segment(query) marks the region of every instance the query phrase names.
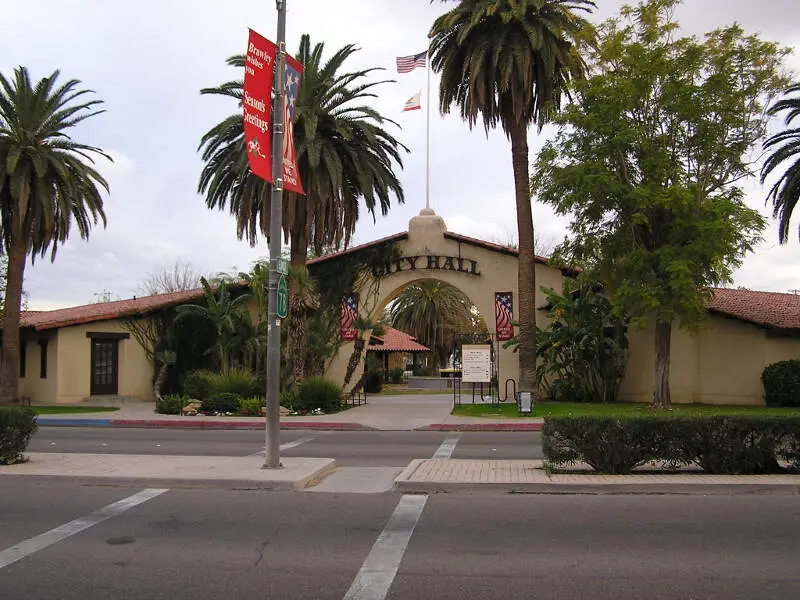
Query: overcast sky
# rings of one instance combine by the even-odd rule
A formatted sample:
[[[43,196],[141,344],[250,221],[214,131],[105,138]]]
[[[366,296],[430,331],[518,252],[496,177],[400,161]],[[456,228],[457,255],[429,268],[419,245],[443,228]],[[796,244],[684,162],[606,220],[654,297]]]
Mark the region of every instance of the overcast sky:
[[[234,220],[226,213],[209,211],[196,191],[201,162],[197,149],[201,136],[220,120],[238,109],[231,100],[201,96],[198,90],[240,76],[223,62],[228,56],[245,51],[248,26],[274,40],[277,18],[274,1],[151,0],[0,0],[0,71],[7,75],[18,65],[26,65],[36,80],[60,68],[63,78],[78,78],[105,101],[107,112],[84,123],[75,133],[79,141],[103,147],[116,161],[99,165],[112,187],[105,204],[109,227],[94,230],[88,243],[75,238],[60,250],[54,264],[47,259],[27,269],[25,283],[31,309],[45,309],[93,302],[97,293],[109,291],[112,299],[129,298],[149,272],[177,259],[187,260],[204,272],[243,270],[268,253],[265,239],[255,249],[236,238]],[[326,56],[349,42],[361,48],[346,64],[348,70],[378,66],[387,69],[376,76],[396,80],[381,87],[374,106],[398,123],[397,137],[411,149],[400,175],[406,195],[406,205],[394,205],[387,217],[378,216],[376,223],[364,212],[356,233],[356,244],[406,230],[409,220],[425,206],[425,69],[397,75],[394,58],[425,50],[429,26],[448,5],[426,0],[288,0],[287,46],[294,53],[303,32],[326,44]],[[517,235],[510,146],[501,132],[471,131],[454,113],[442,118],[435,109],[438,78],[431,74],[431,206],[444,218],[449,230],[494,241],[508,241]],[[747,30],[796,49],[786,67],[800,73],[800,30],[796,25],[797,0],[686,0],[676,16],[686,30],[697,34],[737,20]],[[800,245],[794,232],[788,246],[778,246],[775,222],[770,221],[765,242],[736,274],[736,284],[756,289],[782,291],[800,288]],[[556,218],[548,208],[534,203],[536,234],[550,241],[564,236],[566,220]],[[755,180],[748,185],[750,205],[768,215],[761,186]],[[598,0],[596,22],[617,12],[622,0]],[[401,112],[405,100],[422,89],[423,111]],[[531,160],[543,141],[531,130]]]

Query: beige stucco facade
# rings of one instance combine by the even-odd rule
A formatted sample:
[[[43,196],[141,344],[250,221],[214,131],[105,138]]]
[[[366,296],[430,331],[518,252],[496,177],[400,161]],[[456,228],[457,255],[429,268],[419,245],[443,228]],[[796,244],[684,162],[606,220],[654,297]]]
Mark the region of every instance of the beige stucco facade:
[[[519,315],[517,283],[518,259],[514,251],[502,251],[497,245],[466,242],[462,236],[451,238],[446,235],[447,229],[443,219],[428,209],[410,220],[408,236],[394,244],[402,257],[398,264],[390,265],[389,273],[380,278],[377,290],[374,294],[360,289],[359,314],[368,314],[371,319],[377,319],[389,303],[408,285],[421,279],[436,279],[451,285],[463,292],[478,309],[490,333],[495,333],[495,292],[513,292],[513,315]],[[535,267],[537,281],[536,306],[544,305],[546,297],[538,288],[545,287],[562,290],[562,275],[559,270],[538,262]],[[498,355],[498,373],[501,390],[508,379],[518,382],[519,374],[518,355],[500,344]],[[337,381],[343,381],[354,342],[343,343],[325,375]],[[537,311],[537,325],[545,327],[548,319],[544,311]]]
[[[109,334],[118,336],[118,351],[117,392],[114,396],[139,398],[150,401],[154,400],[152,385],[153,367],[140,344],[132,337],[124,337],[128,332],[118,319],[37,332],[26,332],[22,335],[25,342],[26,364],[25,377],[20,378],[20,395],[38,403],[70,403],[83,401],[91,396],[91,334]],[[41,350],[43,346],[39,341],[46,339],[47,365],[45,378],[41,377]]]
[[[674,403],[734,404],[760,405],[764,403],[761,376],[764,367],[777,361],[800,358],[800,338],[781,337],[772,331],[735,319],[711,313],[703,329],[691,331],[674,327],[671,341],[670,388],[671,398]],[[643,330],[629,332],[629,356],[621,391],[621,399],[627,401],[651,402],[654,391],[654,329],[650,327]]]
[[[391,238],[401,258],[386,269],[378,280],[377,291],[359,290],[359,314],[376,320],[388,304],[408,285],[421,279],[436,279],[452,285],[467,295],[481,313],[489,332],[495,333],[494,292],[513,292],[513,315],[519,315],[517,280],[517,256],[513,250],[447,232],[444,221],[432,211],[426,210],[410,221],[408,233]],[[763,404],[763,390],[760,378],[764,367],[777,361],[800,357],[800,339],[781,330],[763,328],[748,322],[711,313],[705,327],[691,332],[675,326],[672,334],[670,384],[673,403]],[[36,331],[27,328],[21,333],[25,344],[25,376],[20,379],[20,395],[38,403],[79,402],[92,395],[91,378],[92,336],[118,340],[117,396],[134,397],[152,401],[153,366],[137,341],[130,335],[118,318]],[[629,331],[629,356],[620,396],[622,400],[648,402],[652,400],[654,385],[654,334],[653,327]],[[562,272],[543,263],[536,263],[536,306],[541,307],[547,301],[540,287],[563,290]],[[499,344],[497,365],[501,395],[508,380],[519,382],[519,356]],[[354,346],[351,341],[342,344],[325,375],[341,384]],[[539,328],[547,327],[547,311],[537,310],[536,318]],[[402,366],[402,353],[393,353],[390,366]],[[46,376],[42,377],[41,352],[47,355]],[[363,361],[346,390],[354,385],[363,368]],[[251,302],[250,311],[257,318],[255,304]]]

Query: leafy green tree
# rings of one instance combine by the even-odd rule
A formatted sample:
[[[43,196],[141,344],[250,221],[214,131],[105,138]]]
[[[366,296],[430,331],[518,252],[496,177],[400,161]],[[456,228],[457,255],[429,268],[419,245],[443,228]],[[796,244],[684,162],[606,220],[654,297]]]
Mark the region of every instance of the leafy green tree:
[[[622,10],[625,23],[610,19],[601,28],[599,46],[591,57],[592,77],[576,85],[578,99],[559,116],[560,131],[538,156],[532,185],[540,200],[552,205],[558,214],[572,214],[571,237],[560,249],[562,256],[583,266],[605,284],[617,308],[639,326],[655,323],[655,407],[670,405],[669,380],[670,342],[673,322],[689,327],[703,322],[710,287],[731,282],[733,270],[759,239],[765,220],[745,205],[739,182],[753,171],[746,155],[765,134],[764,100],[786,85],[779,69],[785,52],[776,45],[745,34],[737,24],[708,33],[703,41],[674,35],[678,26],[670,17],[678,0],[648,0]]]
[[[216,292],[207,280],[203,277],[201,283],[204,289],[204,298],[202,304],[187,304],[176,307],[176,322],[180,322],[187,318],[194,317],[203,319],[213,324],[216,332],[216,336],[214,344],[210,351],[216,354],[219,369],[223,374],[227,373],[230,367],[230,359],[232,351],[242,344],[248,337],[241,334],[243,325],[250,321],[250,317],[246,307],[253,295],[246,292],[233,296],[226,281],[219,283]]]
[[[763,166],[761,174],[761,184],[774,171],[785,164],[785,170],[769,192],[768,199],[773,201],[773,217],[779,218],[779,241],[782,245],[788,241],[790,220],[800,197],[800,127],[791,127],[792,122],[800,115],[800,96],[789,96],[794,93],[800,93],[800,82],[786,88],[785,97],[769,107],[768,114],[773,115],[786,111],[785,121],[786,129],[771,136],[765,142],[762,148],[771,152]]]
[[[422,344],[432,349],[436,366],[445,366],[454,346],[457,334],[475,333],[486,329],[481,318],[477,315],[475,307],[466,295],[455,287],[437,280],[420,280],[405,287],[389,308],[389,320],[393,327],[412,335]]]
[[[18,67],[10,80],[0,73],[0,219],[2,223],[0,241],[8,259],[2,326],[3,336],[2,344],[3,360],[0,369],[0,405],[14,402],[18,395],[19,358],[20,354],[19,331],[24,269],[28,257],[44,256],[49,250],[53,261],[59,245],[67,241],[72,227],[76,226],[80,237],[87,240],[92,225],[105,220],[101,190],[108,191],[108,184],[93,166],[95,156],[112,159],[99,148],[77,142],[69,134],[70,130],[83,121],[102,112],[97,108],[101,100],[86,100],[85,95],[92,92],[79,88],[80,82],[74,79],[58,85],[59,70],[34,83],[25,67]]]
[[[536,363],[535,278],[534,228],[529,181],[528,128],[534,122],[540,129],[559,108],[568,83],[584,74],[584,64],[579,53],[580,45],[591,36],[592,26],[576,13],[590,10],[596,3],[586,0],[461,0],[457,6],[437,19],[431,29],[431,64],[434,71],[441,72],[439,99],[441,111],[446,114],[454,103],[460,110],[461,116],[472,127],[480,118],[487,133],[499,124],[511,142],[517,216],[519,255],[518,290],[520,338],[520,389],[534,391]]]

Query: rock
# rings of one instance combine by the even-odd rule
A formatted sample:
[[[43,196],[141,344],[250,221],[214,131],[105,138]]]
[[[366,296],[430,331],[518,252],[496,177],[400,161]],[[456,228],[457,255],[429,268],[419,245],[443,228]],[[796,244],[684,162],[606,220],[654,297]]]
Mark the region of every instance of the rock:
[[[291,410],[281,405],[280,410],[280,416],[287,416],[292,414]]]

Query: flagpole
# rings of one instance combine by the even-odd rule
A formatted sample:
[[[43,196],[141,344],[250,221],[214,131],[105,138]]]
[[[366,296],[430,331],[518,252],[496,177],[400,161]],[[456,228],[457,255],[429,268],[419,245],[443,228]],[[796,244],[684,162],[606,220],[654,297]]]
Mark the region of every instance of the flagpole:
[[[426,209],[430,209],[430,161],[429,157],[430,143],[430,55],[429,50],[426,54],[427,80],[427,97],[426,102],[427,106],[426,123]]]

